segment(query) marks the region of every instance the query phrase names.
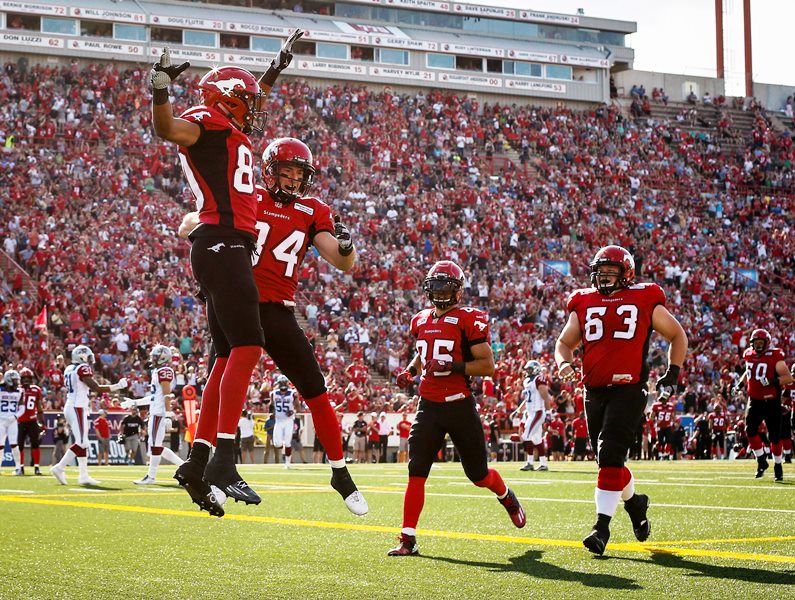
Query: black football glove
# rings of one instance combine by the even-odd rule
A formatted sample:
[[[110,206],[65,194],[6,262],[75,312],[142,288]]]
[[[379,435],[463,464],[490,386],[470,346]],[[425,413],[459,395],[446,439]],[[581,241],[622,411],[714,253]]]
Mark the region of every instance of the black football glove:
[[[178,66],[172,66],[170,56],[170,50],[166,47],[161,55],[160,60],[154,64],[150,73],[150,79],[154,89],[166,89],[170,83],[178,77],[184,71],[190,66],[190,62],[185,62]]]
[[[339,246],[339,251],[342,256],[349,256],[353,250],[353,243],[351,237],[350,231],[347,226],[342,223],[339,216],[334,216],[334,228],[335,226],[334,234],[337,239]]]
[[[293,57],[292,50],[293,44],[302,37],[305,32],[300,29],[296,29],[285,41],[282,46],[277,57],[272,60],[271,67],[272,68],[280,72],[288,67],[291,62]]]
[[[667,398],[671,396],[676,389],[680,371],[680,367],[676,365],[669,365],[668,369],[664,375],[657,380],[657,389],[659,398]]]

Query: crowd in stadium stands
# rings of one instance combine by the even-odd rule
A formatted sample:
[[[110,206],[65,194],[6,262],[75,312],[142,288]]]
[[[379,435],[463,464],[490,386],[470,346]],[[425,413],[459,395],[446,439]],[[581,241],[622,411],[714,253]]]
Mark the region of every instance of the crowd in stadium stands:
[[[299,296],[333,400],[347,411],[395,411],[410,405],[409,396],[396,394],[389,380],[410,360],[408,320],[423,305],[421,279],[434,260],[452,259],[467,273],[466,302],[488,308],[497,367],[493,380],[474,382],[483,413],[507,430],[522,387],[521,366],[536,357],[554,369],[550,353],[564,321],[566,293],[587,284],[587,263],[601,245],[618,242],[634,254],[640,279],[662,283],[671,309],[688,332],[692,348],[680,382],[682,411],[700,415],[720,401],[740,408],[729,394],[750,329],[767,326],[789,358],[795,348],[795,329],[780,330],[779,321],[790,314],[795,265],[792,244],[792,166],[795,155],[789,134],[775,131],[761,109],[737,156],[720,152],[720,132],[736,137],[727,111],[712,137],[690,132],[686,120],[656,121],[644,111],[632,120],[617,105],[575,110],[563,106],[483,105],[468,96],[440,91],[406,94],[339,85],[316,88],[298,79],[285,79],[271,97],[267,130],[253,142],[260,152],[273,137],[295,136],[311,146],[320,175],[313,190],[351,228],[360,255],[353,273],[344,275],[309,257],[302,268]],[[202,306],[193,296],[186,244],[173,233],[192,203],[172,147],[152,139],[146,68],[124,70],[112,64],[82,68],[72,66],[6,67],[0,76],[0,238],[5,252],[29,274],[33,290],[13,268],[1,291],[2,364],[33,367],[46,390],[48,407],[58,408],[64,396],[52,376],[72,345],[85,342],[96,351],[98,376],[109,380],[126,374],[144,394],[146,350],[157,341],[178,347],[180,379],[201,386],[206,361]],[[552,380],[556,408],[571,421],[583,408],[580,389]],[[251,408],[258,409],[270,388],[266,357],[251,385]],[[178,110],[190,106],[197,78],[172,86]],[[654,371],[666,366],[661,338],[654,338],[648,356]],[[43,306],[48,310],[48,336],[32,327]],[[668,102],[662,90],[653,90],[652,100]],[[758,271],[756,286],[742,270]],[[570,274],[557,261],[569,261]]]

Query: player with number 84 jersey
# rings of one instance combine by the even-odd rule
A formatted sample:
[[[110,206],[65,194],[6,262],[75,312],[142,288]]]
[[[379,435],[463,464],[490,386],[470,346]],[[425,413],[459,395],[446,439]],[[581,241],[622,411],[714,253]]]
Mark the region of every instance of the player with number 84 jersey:
[[[651,324],[654,308],[658,305],[665,305],[665,293],[656,283],[641,283],[622,288],[607,297],[594,288],[580,289],[572,292],[567,301],[567,312],[575,312],[582,327],[583,355],[583,383],[589,387],[645,383],[648,378],[648,370],[646,359],[652,328]]]

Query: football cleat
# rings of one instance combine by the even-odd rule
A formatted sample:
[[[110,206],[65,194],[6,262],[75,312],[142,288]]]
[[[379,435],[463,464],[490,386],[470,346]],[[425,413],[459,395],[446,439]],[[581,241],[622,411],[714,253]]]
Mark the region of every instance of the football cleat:
[[[204,481],[220,490],[228,497],[233,499],[237,502],[241,501],[248,505],[249,504],[258,505],[261,501],[260,497],[242,478],[238,473],[234,463],[223,463],[213,458],[208,463],[204,473]]]
[[[14,472],[14,476],[24,476],[24,467],[17,467]]]
[[[213,516],[219,517],[223,517],[225,513],[222,504],[219,504],[209,485],[203,480],[202,469],[197,467],[189,460],[178,467],[174,475],[174,479],[188,492],[193,502],[199,506],[201,510],[205,510]]]
[[[520,468],[520,471],[532,471],[534,470],[532,465],[530,464],[525,464],[524,466]]]
[[[358,516],[362,516],[366,515],[369,509],[367,502],[356,486],[351,477],[347,467],[332,468],[331,486],[342,496],[349,511]]]
[[[649,499],[647,495],[643,494],[635,494],[632,498],[624,503],[624,508],[630,517],[636,539],[640,542],[646,541],[650,534],[650,523],[647,517],[647,511],[649,504]]]
[[[88,475],[80,475],[78,478],[78,485],[87,485],[96,486],[100,485],[100,481],[94,479]]]
[[[775,463],[774,466],[774,480],[777,482],[781,482],[784,480],[783,475],[783,465],[780,463]]]
[[[39,466],[35,466],[34,469],[34,475],[38,476],[42,476],[43,475],[41,471]]]
[[[418,555],[419,551],[415,536],[411,536],[402,533],[398,538],[400,543],[397,547],[393,548],[388,551],[388,556],[405,556]]]
[[[761,478],[766,470],[770,467],[766,459],[763,454],[763,456],[757,457],[758,467],[754,478]]]
[[[505,508],[516,528],[523,528],[526,523],[526,515],[524,510],[514,492],[510,489],[508,489],[507,494],[504,498],[498,500]]]
[[[56,465],[50,468],[50,472],[58,481],[62,485],[67,485],[67,480],[65,476],[64,469]]]
[[[544,465],[540,465],[537,470],[538,471],[549,471],[549,470],[548,466]]]
[[[139,485],[143,485],[154,484],[156,480],[155,479],[154,477],[151,477],[147,474],[142,478],[138,480],[134,480],[133,483]]]
[[[603,555],[610,536],[609,529],[603,528],[605,529],[594,527],[590,534],[585,538],[583,540],[583,545],[591,552],[598,555]]]

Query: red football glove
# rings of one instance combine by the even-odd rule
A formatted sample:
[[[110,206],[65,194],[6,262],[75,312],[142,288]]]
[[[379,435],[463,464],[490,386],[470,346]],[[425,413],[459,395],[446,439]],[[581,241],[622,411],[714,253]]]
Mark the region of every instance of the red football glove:
[[[409,370],[405,370],[398,374],[396,380],[396,384],[399,388],[404,389],[408,387],[412,381],[414,377]]]
[[[425,371],[427,375],[435,374],[439,374],[452,371],[453,363],[450,361],[446,361],[435,359],[431,359],[426,363],[425,367]]]

